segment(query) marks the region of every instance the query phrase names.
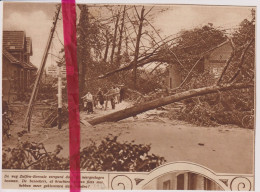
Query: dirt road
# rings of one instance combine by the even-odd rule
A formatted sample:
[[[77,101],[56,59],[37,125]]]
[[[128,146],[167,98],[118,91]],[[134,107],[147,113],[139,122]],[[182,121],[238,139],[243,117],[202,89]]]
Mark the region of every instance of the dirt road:
[[[219,173],[241,173],[246,174],[253,173],[254,135],[254,130],[244,129],[232,125],[228,125],[215,127],[200,127],[176,120],[171,120],[159,117],[158,114],[164,111],[152,110],[138,116],[138,118],[129,118],[116,123],[106,123],[95,126],[87,125],[86,120],[115,111],[111,109],[104,111],[100,109],[96,109],[94,114],[88,114],[85,112],[81,112],[81,149],[89,144],[91,139],[98,143],[103,139],[110,134],[119,136],[119,141],[130,141],[134,140],[136,144],[151,144],[151,153],[165,157],[167,162],[178,161],[191,161],[205,166]],[[61,155],[65,157],[69,156],[69,135],[68,124],[64,125],[61,130],[54,128],[42,128],[40,124],[40,116],[36,114],[33,118],[32,127],[32,133],[23,135],[22,139],[37,142],[43,142],[48,151],[53,151],[58,144],[64,148]],[[17,137],[14,133],[22,130],[17,120],[16,127],[13,127],[13,137],[9,140],[4,140],[3,145],[11,147],[16,145],[17,141]],[[123,103],[117,106],[116,110],[127,107],[130,103]]]

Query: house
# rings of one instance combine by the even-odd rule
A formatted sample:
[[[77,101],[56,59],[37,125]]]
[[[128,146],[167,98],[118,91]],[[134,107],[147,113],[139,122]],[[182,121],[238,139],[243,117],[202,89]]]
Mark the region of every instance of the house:
[[[200,73],[208,72],[210,76],[209,80],[210,79],[214,79],[212,80],[215,81],[219,78],[224,67],[226,63],[232,52],[232,47],[229,41],[226,41],[221,44],[217,46],[213,49],[204,55],[203,59],[199,62],[195,70]],[[177,64],[170,64],[168,68],[168,74],[166,78],[166,85],[169,89],[173,89],[179,86],[184,79],[185,77],[182,76]]]
[[[175,172],[170,172],[160,176],[152,180],[146,185],[144,187],[145,190],[222,190],[219,185],[215,182],[202,175],[191,172],[181,171],[177,171]]]
[[[26,37],[25,31],[3,31],[2,62],[2,93],[3,99],[9,102],[19,99],[23,100],[24,95],[29,91],[31,83],[32,77],[37,73],[37,68],[31,63],[30,58],[33,54],[32,45],[32,40],[30,37]]]

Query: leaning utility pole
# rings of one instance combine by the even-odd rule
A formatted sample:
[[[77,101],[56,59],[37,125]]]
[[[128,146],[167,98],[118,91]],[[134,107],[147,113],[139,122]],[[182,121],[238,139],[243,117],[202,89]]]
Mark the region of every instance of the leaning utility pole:
[[[58,96],[57,94],[58,98],[58,129],[61,129],[62,125],[62,121],[61,123],[62,119],[61,120],[62,116],[62,66],[60,62],[57,67],[58,69]]]
[[[61,5],[58,5],[53,24],[53,27],[51,28],[47,44],[43,57],[41,63],[40,67],[37,73],[37,75],[33,89],[29,103],[26,113],[24,121],[23,127],[28,129],[28,132],[30,132],[30,125],[32,113],[34,101],[35,101],[39,87],[39,85],[42,75],[44,71],[45,65],[47,60],[48,54],[52,40],[55,30],[59,15],[61,9]]]

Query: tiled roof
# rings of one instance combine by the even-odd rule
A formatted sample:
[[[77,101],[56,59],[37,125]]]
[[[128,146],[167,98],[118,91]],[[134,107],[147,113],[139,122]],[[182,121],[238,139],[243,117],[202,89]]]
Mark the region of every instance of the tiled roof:
[[[31,68],[29,69],[33,69],[37,70],[38,68],[30,62],[31,63],[25,63]]]
[[[37,70],[38,68],[31,63],[32,62],[28,63],[24,62],[22,63],[17,59],[10,53],[5,49],[3,49],[3,54],[11,63],[19,65],[24,68],[28,69]]]
[[[24,49],[25,43],[25,32],[23,31],[3,31],[3,47],[7,50],[20,50]]]
[[[224,41],[224,42],[209,50],[204,53],[204,55],[210,54],[215,50],[219,48],[225,46],[223,45],[230,44],[231,46],[231,42],[228,40]]]
[[[30,54],[31,56],[33,54],[32,49],[32,41],[30,37],[26,37],[26,53]]]
[[[12,63],[17,63],[18,65],[19,62],[16,58],[5,49],[3,49],[3,55]]]

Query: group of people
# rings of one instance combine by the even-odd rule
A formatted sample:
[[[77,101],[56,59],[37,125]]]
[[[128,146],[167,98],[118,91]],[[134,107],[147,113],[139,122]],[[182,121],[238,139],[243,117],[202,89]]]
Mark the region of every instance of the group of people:
[[[111,108],[114,109],[115,109],[115,104],[121,103],[123,100],[125,96],[125,91],[124,87],[116,87],[114,86],[104,94],[100,87],[96,95],[92,95],[89,91],[85,96],[82,97],[83,101],[84,109],[86,111],[89,113],[93,113],[94,112],[93,108],[95,107],[96,109],[100,104],[101,109],[107,109],[108,101],[112,102],[111,103]],[[104,105],[105,103],[105,107]]]

